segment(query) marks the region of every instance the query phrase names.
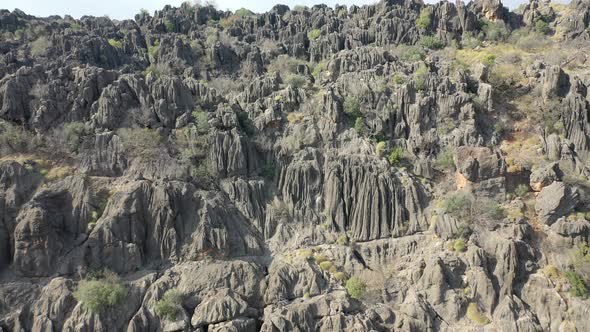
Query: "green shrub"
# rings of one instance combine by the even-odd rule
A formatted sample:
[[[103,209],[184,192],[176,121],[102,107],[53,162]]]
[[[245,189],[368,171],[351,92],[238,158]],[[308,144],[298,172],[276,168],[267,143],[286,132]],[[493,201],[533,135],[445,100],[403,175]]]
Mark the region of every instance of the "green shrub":
[[[321,33],[321,30],[319,29],[314,29],[309,31],[308,31],[307,35],[310,40],[315,40],[320,37]]]
[[[302,65],[307,63],[303,61],[286,55],[280,55],[270,63],[267,70],[269,73],[273,72],[277,72],[282,75],[286,75],[290,73],[297,74],[297,68]]]
[[[396,73],[392,78],[392,82],[395,84],[400,85],[404,83],[404,79],[402,75]]]
[[[487,66],[492,66],[495,64],[496,60],[496,56],[492,54],[486,54],[483,58],[481,62],[483,64]]]
[[[47,55],[48,49],[50,48],[51,44],[51,43],[46,37],[42,36],[37,39],[31,43],[31,55],[34,57],[43,56]]]
[[[388,160],[391,165],[397,165],[403,158],[404,152],[403,148],[399,147],[395,147],[390,153],[388,157]]]
[[[510,33],[508,27],[504,21],[498,20],[493,22],[486,19],[484,19],[478,23],[480,23],[481,30],[482,30],[487,40],[497,41],[501,41],[506,40]]]
[[[168,290],[160,300],[155,303],[154,307],[154,311],[159,317],[164,318],[171,321],[175,319],[178,314],[183,310],[182,306],[182,302],[184,298],[183,294],[177,290]]]
[[[236,10],[234,14],[237,16],[242,17],[242,18],[254,15],[255,14],[251,11],[245,8],[241,8],[237,10]]]
[[[476,216],[486,218],[486,219],[497,220],[503,219],[505,216],[505,211],[495,200],[487,198],[483,198],[477,200],[473,206],[474,212],[472,213]]]
[[[344,106],[343,104],[344,112],[345,114],[352,118],[356,118],[360,116],[361,116],[360,108],[360,104],[357,98],[349,96],[346,96],[344,102]]]
[[[336,272],[334,275],[334,279],[335,279],[341,282],[346,280],[347,276],[346,273],[342,272]]]
[[[97,314],[108,308],[114,308],[124,301],[128,292],[126,288],[119,279],[118,277],[113,274],[108,274],[104,279],[96,280],[81,280],[74,294],[75,299],[82,304],[85,309],[93,313]]]
[[[525,184],[520,184],[515,188],[514,192],[517,196],[522,197],[524,197],[529,191],[529,186]]]
[[[345,286],[349,295],[353,298],[359,300],[363,297],[366,291],[367,286],[359,277],[353,276],[346,282],[346,286]]]
[[[486,325],[490,323],[490,321],[486,316],[481,313],[476,303],[470,303],[468,306],[466,314],[469,319],[474,322],[480,325]]]
[[[129,155],[133,157],[155,158],[159,157],[162,151],[163,144],[163,140],[159,133],[154,130],[145,128],[142,129],[138,128],[122,128],[117,131],[117,134],[121,140],[124,151]]]
[[[568,281],[570,285],[569,293],[573,296],[583,298],[588,298],[588,291],[586,285],[584,281],[580,275],[573,271],[565,271],[565,276]]]
[[[449,195],[443,202],[442,208],[444,212],[453,216],[459,219],[462,219],[469,216],[471,213],[471,209],[473,201],[473,196],[469,193],[461,191]]]
[[[115,39],[108,39],[108,41],[109,45],[113,47],[118,49],[122,49],[123,47],[123,42]]]
[[[319,264],[319,265],[321,269],[326,271],[330,270],[333,266],[333,264],[329,261],[324,261]]]
[[[416,22],[416,26],[420,29],[425,30],[429,28],[432,22],[432,21],[431,17],[432,13],[429,7],[426,7],[422,8],[418,18],[417,18]]]
[[[549,33],[551,30],[548,23],[544,20],[542,19],[540,19],[535,22],[535,31],[540,34],[543,35],[549,34]]]
[[[312,256],[313,254],[311,250],[307,249],[301,249],[298,251],[298,255],[306,259],[312,258]]]
[[[454,171],[455,167],[454,159],[452,150],[448,149],[444,149],[438,154],[436,159],[434,163],[434,168],[440,171],[445,172]]]
[[[312,71],[312,74],[314,78],[319,79],[320,77],[321,72],[327,70],[327,62],[325,61],[323,61],[315,65]]]
[[[458,252],[462,252],[465,251],[466,245],[465,240],[461,238],[456,240],[453,243],[453,250]]]
[[[291,74],[286,77],[285,82],[287,84],[291,86],[292,88],[297,89],[305,86],[307,82],[307,80],[301,75],[295,74]]]
[[[445,43],[438,38],[433,36],[422,36],[419,41],[419,44],[424,47],[434,50],[440,49],[444,47]]]
[[[67,145],[69,152],[76,153],[78,152],[80,147],[83,142],[84,138],[90,134],[91,134],[91,129],[85,124],[81,122],[72,122],[70,123],[64,124],[64,131]]]
[[[200,134],[207,134],[209,129],[208,117],[208,113],[204,111],[203,112],[200,108],[196,108],[191,114],[193,118],[196,122],[197,132]]]
[[[175,29],[173,22],[168,19],[165,19],[164,24],[166,32],[174,32],[174,27]]]
[[[363,135],[365,130],[364,125],[364,121],[362,117],[357,117],[355,121],[354,128],[356,131],[358,135]]]
[[[379,157],[383,156],[384,153],[387,147],[387,143],[383,141],[379,142],[378,142],[376,146],[376,155],[381,156]]]
[[[461,40],[461,46],[466,49],[474,49],[481,46],[482,45],[482,41],[471,33],[472,32],[465,32]]]
[[[426,80],[429,74],[429,68],[425,65],[423,65],[418,68],[414,74],[414,79],[416,88],[419,90],[424,90],[426,87]]]
[[[401,47],[400,48],[400,60],[404,61],[405,62],[414,62],[424,60],[425,56],[425,54],[422,48],[415,46],[403,46]]]
[[[149,56],[153,59],[155,59],[158,54],[158,52],[160,49],[160,41],[155,41],[153,45],[149,46],[148,47],[148,52]]]
[[[346,234],[341,234],[337,239],[336,243],[339,245],[347,245],[348,243],[348,238]]]
[[[320,254],[315,254],[314,253],[313,258],[316,263],[316,264],[320,264],[325,261],[327,261],[327,258],[324,256]]]
[[[29,151],[34,145],[34,137],[27,131],[23,128],[18,127],[6,122],[0,122],[0,154],[4,155],[5,154],[21,153]]]

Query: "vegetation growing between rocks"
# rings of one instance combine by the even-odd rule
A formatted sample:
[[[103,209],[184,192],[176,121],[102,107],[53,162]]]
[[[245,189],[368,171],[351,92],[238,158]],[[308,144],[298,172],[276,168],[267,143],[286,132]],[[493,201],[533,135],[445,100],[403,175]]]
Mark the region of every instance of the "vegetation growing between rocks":
[[[109,308],[115,308],[123,302],[128,292],[128,291],[124,284],[120,281],[118,276],[111,272],[105,272],[101,278],[97,279],[87,279],[80,281],[74,295],[77,301],[80,302],[85,309],[93,313],[98,314]]]
[[[346,283],[346,288],[349,295],[353,298],[359,300],[363,297],[366,291],[367,287],[366,283],[358,277],[356,276],[352,276]]]
[[[164,295],[154,306],[154,312],[160,317],[171,321],[175,320],[178,314],[183,310],[182,305],[183,300],[184,296],[181,292],[175,289],[167,290]]]

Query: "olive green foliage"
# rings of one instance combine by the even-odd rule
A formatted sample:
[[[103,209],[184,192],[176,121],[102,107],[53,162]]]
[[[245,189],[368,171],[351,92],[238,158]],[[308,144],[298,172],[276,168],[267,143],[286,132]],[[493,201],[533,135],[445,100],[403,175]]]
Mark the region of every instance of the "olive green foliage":
[[[34,145],[34,139],[32,135],[23,128],[15,126],[9,123],[4,122],[0,122],[0,153],[1,155],[17,153],[21,153],[29,151]]]
[[[314,29],[309,31],[308,31],[307,35],[310,40],[315,40],[320,37],[321,33],[321,30],[319,29]]]
[[[286,77],[285,82],[287,84],[296,89],[301,88],[305,86],[307,82],[304,76],[296,74],[291,74]]]
[[[403,46],[401,47],[400,48],[400,56],[399,54],[400,60],[401,60],[405,62],[412,62],[424,60],[425,56],[425,54],[422,48],[414,46]]]
[[[168,32],[174,32],[174,26],[173,22],[168,19],[165,19],[164,24],[167,33]]]
[[[482,45],[482,41],[471,33],[472,32],[465,32],[461,40],[461,46],[465,49],[474,49],[481,46]]]
[[[466,247],[465,240],[461,238],[456,240],[453,243],[453,250],[459,252],[464,252]]]
[[[445,43],[438,38],[433,36],[422,36],[419,41],[419,44],[424,47],[434,50],[440,49],[444,47]]]
[[[79,24],[74,22],[70,24],[70,29],[77,31],[82,29],[82,26]]]
[[[404,79],[402,75],[398,74],[395,74],[392,78],[392,82],[395,84],[400,85],[404,83]]]
[[[426,87],[426,80],[429,74],[429,68],[425,65],[423,65],[418,68],[414,74],[414,79],[416,87],[419,90],[424,90]]]
[[[573,296],[583,298],[588,298],[588,290],[586,285],[583,279],[580,275],[573,271],[565,271],[565,276],[568,281],[570,285],[569,293]]]
[[[297,73],[297,69],[299,66],[307,64],[307,63],[301,60],[291,57],[287,55],[280,55],[268,65],[267,72],[277,72],[281,74],[281,75],[285,75],[290,73],[295,74]]]
[[[490,320],[486,316],[481,313],[476,303],[470,303],[468,306],[466,314],[469,319],[474,322],[480,325],[486,325],[490,323]]]
[[[148,47],[148,52],[149,56],[153,59],[155,59],[158,53],[160,45],[160,43],[159,41],[155,41],[153,45],[149,46]]]
[[[388,157],[388,160],[391,165],[396,165],[403,159],[404,153],[404,152],[403,148],[399,147],[394,147],[396,148],[393,148]]]
[[[499,206],[499,205],[495,200],[487,198],[479,198],[474,202],[473,207],[473,211],[472,213],[475,218],[482,218],[490,220],[499,220],[505,218],[505,212],[503,208]]]
[[[376,146],[376,155],[381,156],[383,156],[387,147],[387,143],[383,141],[379,142],[378,142]]]
[[[154,130],[146,128],[122,128],[117,131],[117,134],[121,140],[124,151],[130,156],[134,157],[157,158],[161,154],[163,141],[159,133]]]
[[[234,14],[240,17],[246,17],[254,15],[255,14],[251,11],[245,8],[241,8],[237,10],[236,10]]]
[[[348,243],[348,239],[347,235],[343,234],[337,238],[337,239],[336,243],[340,245],[347,245]]]
[[[108,39],[108,43],[113,47],[118,49],[122,49],[123,48],[123,44],[122,41],[114,39]]]
[[[69,152],[75,153],[79,152],[80,147],[83,142],[84,138],[92,133],[91,129],[85,124],[80,122],[73,122],[64,124],[64,131],[66,143],[68,148]]]
[[[515,194],[520,197],[524,197],[529,191],[529,186],[528,186],[525,184],[521,184],[517,186],[514,191]]]
[[[495,64],[496,60],[496,56],[492,54],[486,54],[481,61],[482,63],[483,64],[487,66],[492,66]]]
[[[429,7],[425,7],[423,8],[422,8],[418,18],[417,18],[416,22],[416,26],[420,29],[425,30],[429,28],[432,22],[432,12],[430,8]]]
[[[346,273],[342,272],[336,272],[334,275],[334,279],[335,279],[341,282],[345,280],[346,280],[347,276]]]
[[[540,19],[535,22],[535,31],[540,34],[543,35],[549,34],[551,30],[548,23],[544,20],[542,19]]]
[[[357,98],[349,96],[345,97],[343,108],[344,106],[344,113],[352,118],[356,118],[360,116],[361,116],[360,107],[360,103]]]
[[[443,202],[442,207],[445,213],[449,214],[459,219],[463,219],[467,217],[471,214],[471,210],[472,204],[474,200],[473,196],[466,192],[461,191],[450,194]]]
[[[365,131],[364,122],[364,121],[362,117],[357,117],[355,121],[354,128],[358,134],[359,135],[363,135]]]
[[[208,117],[208,113],[199,109],[194,110],[191,114],[196,123],[196,127],[199,134],[207,134],[209,129]]]
[[[320,263],[319,264],[319,265],[321,269],[326,271],[330,270],[333,266],[333,264],[329,261],[324,261]]]
[[[367,288],[367,286],[365,282],[358,277],[354,276],[353,275],[346,283],[346,288],[348,293],[352,298],[357,299],[361,299],[365,293]]]
[[[505,22],[501,20],[498,20],[493,22],[486,19],[484,19],[478,23],[480,23],[481,30],[482,30],[487,40],[498,41],[502,41],[507,39],[510,34],[510,32]]]
[[[448,149],[444,149],[438,154],[434,164],[434,168],[440,171],[445,172],[454,171],[455,167],[454,159],[452,150]]]
[[[178,314],[183,310],[182,305],[184,298],[183,294],[177,290],[173,289],[167,291],[164,295],[154,306],[154,311],[159,317],[164,318],[171,321],[175,319]]]
[[[312,74],[317,80],[320,76],[321,72],[327,70],[327,62],[325,61],[323,61],[315,65],[312,71]]]
[[[87,279],[80,281],[74,295],[75,299],[82,304],[83,308],[93,313],[97,314],[108,308],[115,308],[123,302],[128,292],[126,287],[114,273],[105,273],[105,276],[101,279]]]
[[[43,56],[47,55],[48,50],[51,46],[51,43],[46,37],[42,36],[37,39],[31,43],[31,48],[30,50],[33,57]]]

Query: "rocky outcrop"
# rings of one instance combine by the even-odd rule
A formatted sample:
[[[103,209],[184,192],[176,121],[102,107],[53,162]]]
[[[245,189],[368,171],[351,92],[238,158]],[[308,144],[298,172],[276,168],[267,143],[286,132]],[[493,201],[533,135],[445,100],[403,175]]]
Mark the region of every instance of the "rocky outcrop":
[[[562,182],[554,182],[554,183],[542,189],[539,195],[538,195],[535,207],[537,213],[543,222],[549,225],[553,224],[559,218],[567,215],[574,210],[579,201],[579,194],[576,188],[571,187]]]
[[[51,275],[56,269],[61,258],[76,246],[81,244],[86,238],[86,229],[93,210],[88,180],[79,176],[73,176],[64,179],[47,188],[35,194],[17,216],[17,224],[14,231],[14,265],[17,271],[26,276],[44,276]]]
[[[385,161],[378,161],[371,158],[351,156],[331,159],[326,162],[326,178],[324,187],[326,212],[329,221],[342,231],[350,231],[354,239],[361,240],[368,240],[410,234],[424,229],[428,226],[422,211],[427,201],[427,197],[421,186],[405,173],[393,173]]]

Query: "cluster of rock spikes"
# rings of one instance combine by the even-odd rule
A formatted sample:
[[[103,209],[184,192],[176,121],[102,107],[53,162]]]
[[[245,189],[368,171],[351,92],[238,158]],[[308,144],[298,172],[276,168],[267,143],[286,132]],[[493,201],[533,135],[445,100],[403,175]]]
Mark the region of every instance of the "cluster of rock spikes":
[[[574,0],[567,4],[533,0],[511,11],[498,0],[426,4],[419,0],[385,0],[372,5],[294,7],[278,5],[262,15],[243,9],[233,12],[187,3],[119,21],[104,17],[35,17],[18,10],[0,10],[0,331],[199,331],[588,331],[590,270],[590,1]]]

